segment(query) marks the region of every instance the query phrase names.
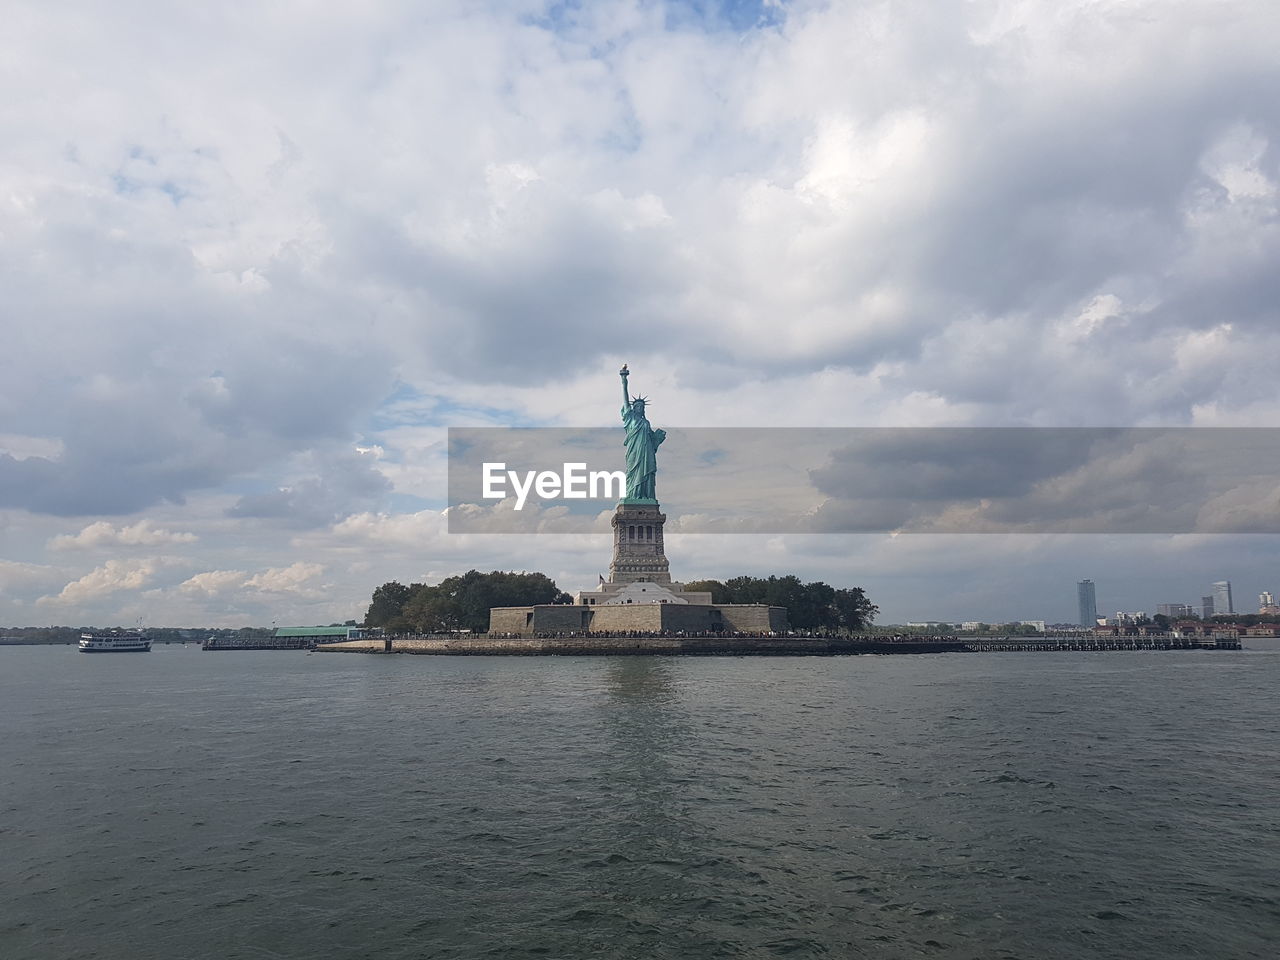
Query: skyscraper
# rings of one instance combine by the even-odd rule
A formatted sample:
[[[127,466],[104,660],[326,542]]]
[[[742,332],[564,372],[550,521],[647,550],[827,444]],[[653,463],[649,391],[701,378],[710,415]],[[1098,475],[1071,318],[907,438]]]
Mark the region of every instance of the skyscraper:
[[[1202,619],[1208,620],[1215,615],[1214,598],[1212,595],[1202,597],[1201,604],[1201,613]]]
[[[1077,583],[1078,602],[1078,622],[1080,626],[1091,629],[1097,625],[1097,613],[1095,589],[1094,582],[1088,578]]]
[[[1234,614],[1230,581],[1220,581],[1213,583],[1212,588],[1215,614]]]

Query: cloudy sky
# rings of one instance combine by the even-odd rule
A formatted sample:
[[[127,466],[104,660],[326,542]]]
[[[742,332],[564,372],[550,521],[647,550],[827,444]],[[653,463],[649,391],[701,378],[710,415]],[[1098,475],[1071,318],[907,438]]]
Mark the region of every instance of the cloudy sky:
[[[452,535],[445,530],[445,432],[449,426],[607,426],[617,421],[617,368],[626,361],[658,427],[1277,426],[1279,333],[1280,8],[1270,0],[1071,0],[1011,2],[448,2],[9,3],[0,52],[0,625],[148,623],[182,625],[308,624],[359,617],[377,583],[436,579],[471,568],[541,569],[571,591],[608,566],[608,537]],[[1075,579],[1095,578],[1102,611],[1197,600],[1213,580],[1231,578],[1241,608],[1280,583],[1275,535],[944,535],[672,536],[672,571],[682,579],[789,571],[867,590],[887,619],[1074,617]]]

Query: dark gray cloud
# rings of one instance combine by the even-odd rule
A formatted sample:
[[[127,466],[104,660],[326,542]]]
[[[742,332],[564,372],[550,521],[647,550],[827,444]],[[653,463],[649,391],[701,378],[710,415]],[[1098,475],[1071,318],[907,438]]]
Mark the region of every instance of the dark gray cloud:
[[[263,336],[256,352],[251,342],[217,357],[186,356],[166,368],[131,367],[67,376],[66,395],[33,417],[62,442],[63,452],[56,458],[0,456],[0,505],[62,515],[127,514],[164,501],[181,502],[190,492],[213,489],[231,478],[255,472],[296,452],[354,434],[389,387],[384,368],[376,361],[377,348],[362,355],[280,336]],[[208,376],[215,364],[228,371],[226,375]]]
[[[1116,431],[1011,429],[881,429],[848,431],[854,442],[832,453],[831,462],[810,472],[810,477],[821,494],[837,498],[901,499],[919,502],[968,500],[986,497],[1017,497],[1026,494],[1036,482],[1088,461],[1094,448]]]
[[[330,525],[355,512],[378,509],[391,491],[391,483],[365,459],[345,452],[327,452],[308,458],[319,474],[305,477],[268,493],[242,496],[228,511],[230,517],[272,520],[288,528],[309,529]]]
[[[537,384],[560,378],[628,342],[647,350],[680,336],[679,318],[670,310],[685,280],[661,224],[662,213],[618,196],[576,197],[534,181],[511,186],[516,193],[493,217],[480,236],[460,249],[438,237],[412,238],[388,222],[354,218],[340,231],[334,256],[337,267],[404,297],[416,322],[407,331],[405,347],[433,357],[446,344],[450,375],[471,378],[500,377],[506,383]]]
[[[815,528],[830,531],[901,530],[905,532],[1280,533],[1280,485],[1274,479],[1280,466],[1280,433],[1270,429],[975,429],[852,431],[860,439],[833,454],[830,462],[810,475],[828,499],[815,516]]]

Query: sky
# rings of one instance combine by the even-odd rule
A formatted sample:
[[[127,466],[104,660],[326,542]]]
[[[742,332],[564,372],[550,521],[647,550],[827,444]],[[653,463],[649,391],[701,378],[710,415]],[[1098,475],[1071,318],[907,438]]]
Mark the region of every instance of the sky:
[[[1268,0],[1060,0],[1052,2],[446,2],[17,3],[7,4],[0,58],[0,625],[303,625],[361,618],[372,589],[385,581],[432,582],[469,568],[542,570],[572,593],[608,567],[608,536],[449,534],[445,518],[448,427],[605,427],[617,424],[618,368],[626,361],[656,427],[1269,427],[1278,424],[1280,101],[1280,7]],[[887,623],[916,619],[1075,619],[1075,581],[1095,579],[1101,612],[1199,600],[1214,580],[1231,579],[1240,609],[1280,584],[1280,546],[1274,534],[672,534],[667,552],[677,579],[788,573],[866,589]]]

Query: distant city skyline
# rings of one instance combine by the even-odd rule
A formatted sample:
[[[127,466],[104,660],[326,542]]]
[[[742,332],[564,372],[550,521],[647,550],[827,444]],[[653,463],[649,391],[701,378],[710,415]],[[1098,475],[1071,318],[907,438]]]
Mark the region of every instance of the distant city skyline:
[[[1172,618],[1199,616],[1205,618],[1221,615],[1244,615],[1259,612],[1280,612],[1280,607],[1276,606],[1273,591],[1263,589],[1258,595],[1258,611],[1242,611],[1235,609],[1233,587],[1231,580],[1221,580],[1211,583],[1212,593],[1202,596],[1198,606],[1183,602],[1162,602],[1155,605],[1156,614]],[[1078,622],[1083,624],[1087,613],[1085,605],[1087,596],[1096,612],[1096,584],[1092,579],[1077,581]],[[1119,610],[1109,619],[1145,616],[1142,611],[1127,611]]]
[[[1202,597],[1200,605],[1182,602],[1162,602],[1154,605],[1155,612],[1172,620],[1200,616],[1207,618],[1225,612],[1216,609],[1216,601],[1230,607],[1230,615],[1244,615],[1255,611],[1239,611],[1234,609],[1232,582],[1227,579],[1211,583],[1215,594]],[[1072,621],[1049,617],[1046,622],[1059,624],[1071,622],[1081,626],[1094,624],[1099,620],[1126,622],[1148,617],[1143,609],[1118,609],[1113,614],[1103,615],[1098,613],[1097,589],[1099,585],[1092,577],[1076,581],[1077,591],[1076,619]],[[992,624],[1030,622],[1020,618],[991,616],[978,622],[970,618],[955,618],[951,620],[911,620],[908,625],[923,625],[929,623],[962,623],[983,622]],[[1268,612],[1267,607],[1274,606],[1274,594],[1269,589],[1259,592],[1259,612],[1280,613],[1280,606]],[[1215,601],[1216,594],[1220,599]]]
[[[1128,610],[1120,609],[1111,614],[1101,616],[1098,612],[1097,591],[1098,584],[1092,577],[1076,581],[1077,595],[1076,617],[1074,621],[1051,617],[1041,621],[1028,620],[1024,617],[991,615],[984,618],[963,617],[924,619],[910,619],[906,621],[893,621],[916,627],[934,624],[971,625],[978,623],[996,624],[1023,623],[1074,624],[1078,626],[1094,625],[1100,620],[1124,623],[1147,618],[1146,610],[1134,608]],[[1211,617],[1223,612],[1215,609],[1215,602],[1230,606],[1230,615],[1243,615],[1256,612],[1234,610],[1232,581],[1222,580],[1211,583],[1214,594],[1203,596],[1199,605],[1182,602],[1161,602],[1154,605],[1156,614],[1175,620],[1188,617]],[[1259,592],[1259,612],[1280,614],[1280,607],[1275,606],[1274,593],[1268,589]]]

